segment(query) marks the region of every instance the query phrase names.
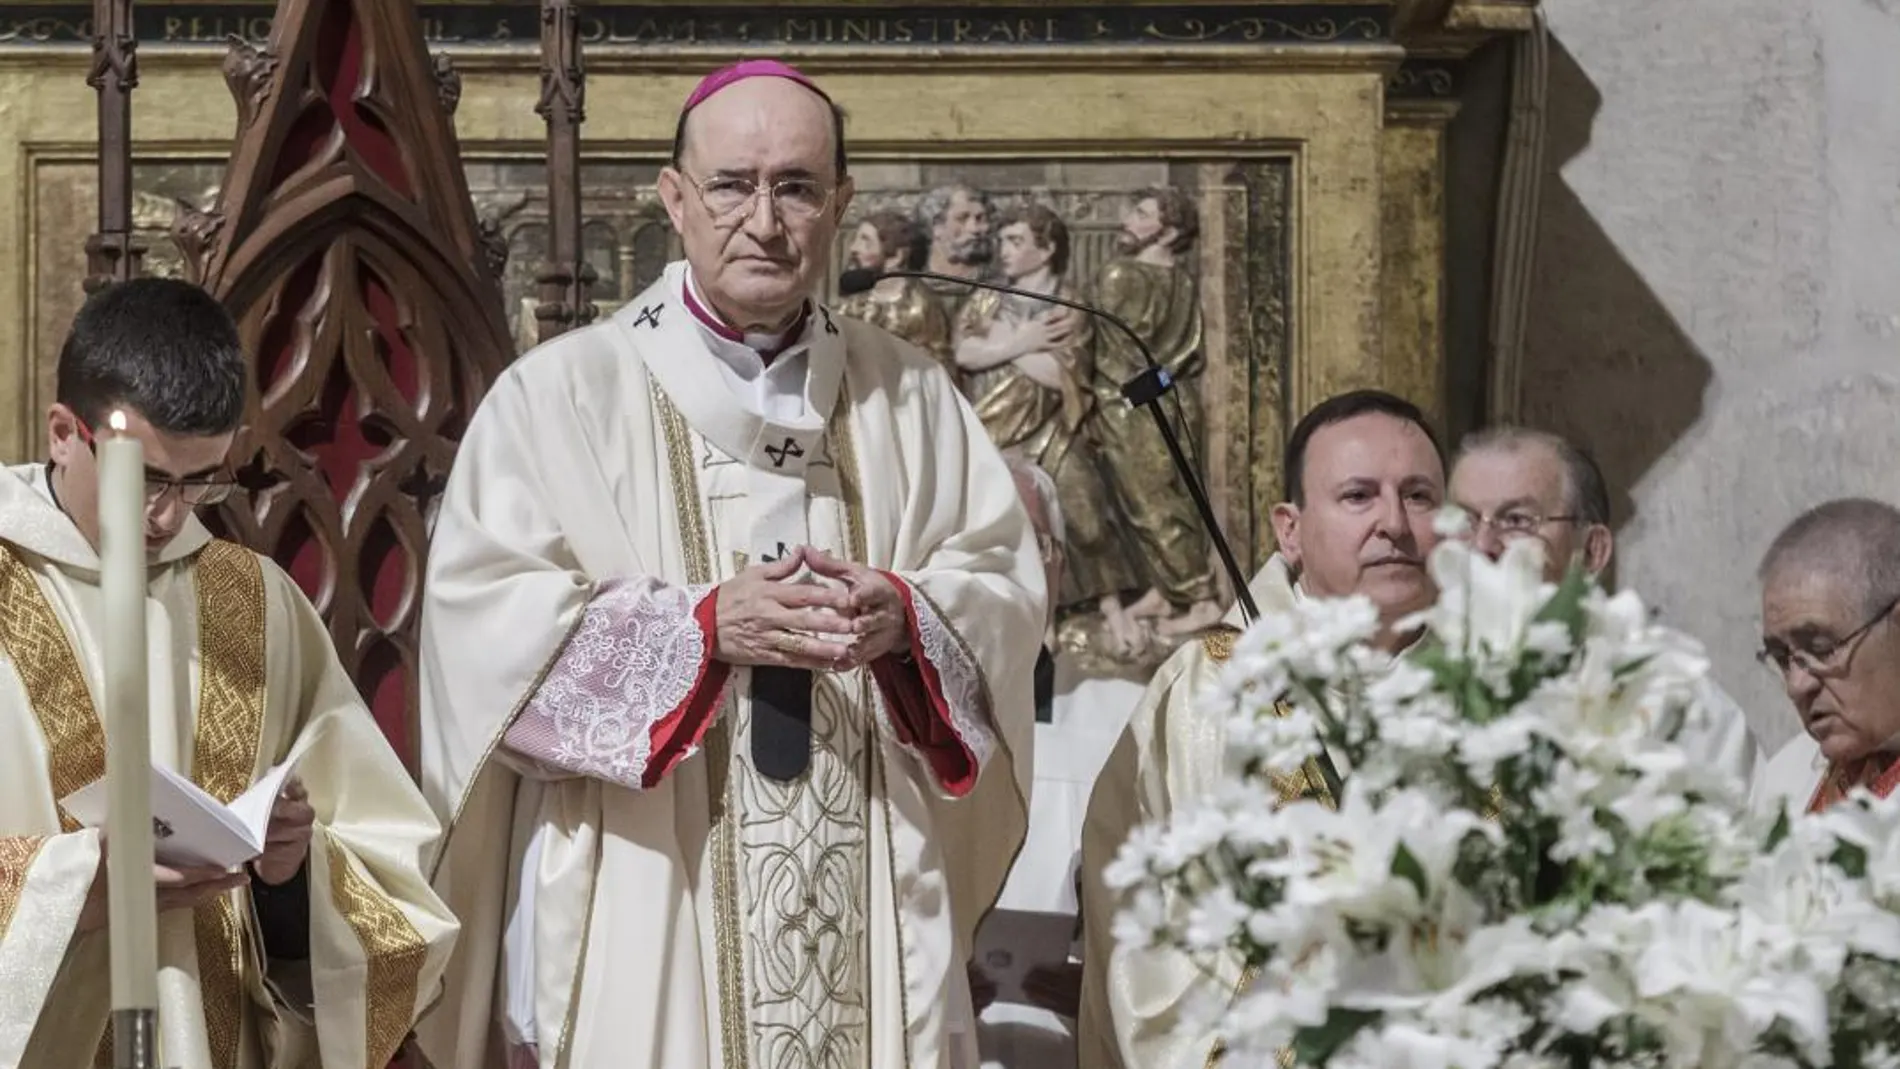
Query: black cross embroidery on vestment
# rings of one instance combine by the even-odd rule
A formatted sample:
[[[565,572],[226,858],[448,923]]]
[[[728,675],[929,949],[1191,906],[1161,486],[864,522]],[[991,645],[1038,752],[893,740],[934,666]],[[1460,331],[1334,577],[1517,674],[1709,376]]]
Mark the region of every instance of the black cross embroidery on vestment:
[[[642,308],[634,321],[633,326],[638,327],[644,326],[657,329],[661,313],[664,309],[664,304],[656,304]]]
[[[819,309],[824,320],[824,328],[826,333],[830,335],[836,335],[840,333],[840,329],[833,320],[830,312],[826,309],[822,307]]]
[[[775,468],[782,468],[787,458],[801,458],[805,455],[803,449],[793,437],[787,437],[783,446],[766,446],[764,450],[774,463]]]

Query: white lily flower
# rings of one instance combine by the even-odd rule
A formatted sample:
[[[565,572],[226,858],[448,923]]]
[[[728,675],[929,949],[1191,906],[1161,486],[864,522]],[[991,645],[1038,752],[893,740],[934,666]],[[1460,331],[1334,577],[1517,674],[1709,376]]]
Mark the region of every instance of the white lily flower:
[[[1588,589],[1577,603],[1554,604],[1535,539],[1515,542],[1494,562],[1452,538],[1432,551],[1438,601],[1399,626],[1428,628],[1431,642],[1397,660],[1370,645],[1380,623],[1370,600],[1307,598],[1250,626],[1204,696],[1199,711],[1224,725],[1228,778],[1201,798],[1180,800],[1167,822],[1135,830],[1103,878],[1123,896],[1114,924],[1122,944],[1226,962],[1243,952],[1257,978],[1235,998],[1230,981],[1189,990],[1177,1005],[1183,1028],[1199,1042],[1217,1036],[1234,1065],[1268,1065],[1307,1028],[1328,1028],[1332,1066],[1551,1069],[1569,1065],[1571,1044],[1589,1046],[1592,1067],[1814,1069],[1864,1037],[1863,1065],[1900,1067],[1893,1051],[1871,1044],[1900,1018],[1900,800],[1858,792],[1820,816],[1792,812],[1775,849],[1764,851],[1769,819],[1743,810],[1744,785],[1686,756],[1677,739],[1709,724],[1708,657],[1693,639],[1655,623],[1637,595]],[[1308,798],[1281,804],[1280,783],[1324,750],[1350,771],[1341,811]],[[1466,520],[1449,509],[1435,523],[1456,532]]]

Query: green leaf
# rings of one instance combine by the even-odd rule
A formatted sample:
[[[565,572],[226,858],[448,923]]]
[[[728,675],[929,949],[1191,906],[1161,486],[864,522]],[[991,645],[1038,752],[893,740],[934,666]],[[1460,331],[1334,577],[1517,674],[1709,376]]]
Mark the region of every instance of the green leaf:
[[[1300,1029],[1295,1037],[1293,1047],[1297,1064],[1322,1066],[1362,1029],[1378,1020],[1378,1012],[1334,1007],[1329,1010],[1327,1020],[1319,1026]]]
[[[1484,683],[1474,674],[1467,674],[1459,682],[1460,690],[1456,692],[1464,721],[1486,725],[1499,718],[1502,714]]]
[[[1584,632],[1585,616],[1582,606],[1587,595],[1596,585],[1594,580],[1579,562],[1573,562],[1555,591],[1534,616],[1534,622],[1556,622],[1564,625],[1570,633],[1573,641],[1579,641]]]
[[[1429,879],[1421,864],[1402,842],[1397,845],[1391,867],[1391,874],[1406,880],[1414,886],[1421,901],[1429,901]]]
[[[1867,862],[1867,852],[1860,847],[1849,843],[1839,843],[1831,861],[1852,879],[1862,879],[1866,876]]]
[[[1769,833],[1763,851],[1768,852],[1775,850],[1786,838],[1791,830],[1791,819],[1787,808],[1783,807]]]

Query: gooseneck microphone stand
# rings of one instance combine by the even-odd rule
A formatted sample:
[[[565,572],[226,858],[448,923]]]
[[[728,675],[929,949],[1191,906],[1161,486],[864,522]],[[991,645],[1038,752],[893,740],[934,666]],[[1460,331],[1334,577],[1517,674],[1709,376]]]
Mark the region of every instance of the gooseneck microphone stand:
[[[915,278],[993,291],[1074,309],[1113,325],[1132,342],[1144,360],[1145,368],[1120,386],[1120,393],[1131,406],[1149,411],[1178,475],[1186,487],[1228,577],[1245,621],[1250,624],[1259,618],[1259,610],[1244,574],[1219,524],[1200,477],[1184,451],[1174,428],[1160,402],[1175,385],[1173,376],[1157,363],[1147,342],[1122,319],[1106,311],[1078,301],[988,281],[918,270],[874,271],[860,268],[843,271],[838,280],[840,293],[847,296],[867,291],[885,278]],[[1314,760],[1328,793],[1335,799],[1342,798],[1340,774],[1323,747]]]

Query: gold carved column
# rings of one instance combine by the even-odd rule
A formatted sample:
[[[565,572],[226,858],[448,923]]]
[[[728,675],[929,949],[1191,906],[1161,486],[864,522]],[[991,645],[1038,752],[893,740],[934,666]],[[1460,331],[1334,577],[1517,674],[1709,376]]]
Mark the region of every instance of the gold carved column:
[[[1539,0],[1403,0],[1395,17],[1395,34],[1407,54],[1387,83],[1381,178],[1383,189],[1383,386],[1419,403],[1442,431],[1457,433],[1455,408],[1467,413],[1487,409],[1486,399],[1468,398],[1463,405],[1448,404],[1447,301],[1453,286],[1485,286],[1487,272],[1460,263],[1461,278],[1448,260],[1448,206],[1453,198],[1484,201],[1494,190],[1448,187],[1449,130],[1474,91],[1465,81],[1466,69],[1480,49],[1532,30]]]
[[[1446,227],[1445,138],[1447,126],[1458,110],[1457,99],[1429,94],[1430,81],[1425,94],[1410,96],[1410,78],[1451,77],[1447,70],[1406,65],[1400,71],[1408,96],[1388,96],[1381,171],[1384,201],[1382,302],[1383,330],[1383,377],[1385,387],[1421,405],[1437,427],[1445,425],[1445,233]]]

